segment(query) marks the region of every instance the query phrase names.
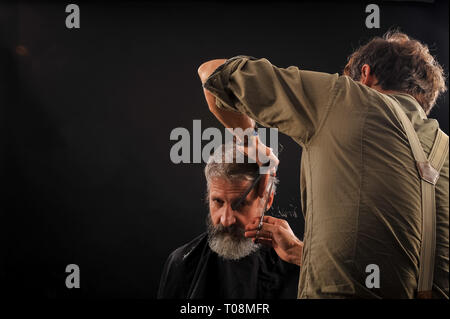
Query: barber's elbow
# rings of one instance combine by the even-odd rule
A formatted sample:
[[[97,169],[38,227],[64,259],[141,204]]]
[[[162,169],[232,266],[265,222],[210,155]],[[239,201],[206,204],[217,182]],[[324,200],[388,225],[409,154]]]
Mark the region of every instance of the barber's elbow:
[[[202,63],[199,67],[197,71],[202,83],[204,83],[211,74],[215,71],[217,67],[225,63],[226,59],[214,59],[216,60],[212,60]]]
[[[199,67],[197,71],[200,78],[204,77],[205,76],[208,65],[211,61],[207,61],[207,62],[202,63]]]

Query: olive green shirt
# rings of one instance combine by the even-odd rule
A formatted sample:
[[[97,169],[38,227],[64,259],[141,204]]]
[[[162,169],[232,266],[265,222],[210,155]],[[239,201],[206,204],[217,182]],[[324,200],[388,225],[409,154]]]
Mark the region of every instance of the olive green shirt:
[[[400,105],[412,122],[425,152],[429,153],[439,125],[436,120],[427,118],[417,101],[409,94],[383,94],[345,76],[302,70],[297,67],[280,68],[273,65],[266,59],[258,59],[247,56],[238,56],[228,60],[212,74],[204,85],[216,98],[216,106],[246,114],[263,126],[277,128],[302,146],[301,173],[300,179],[302,208],[305,219],[304,246],[298,291],[298,298],[414,298],[418,278],[422,220],[421,213],[421,190],[419,177],[407,136],[393,109],[394,104]],[[449,163],[447,156],[436,187],[437,243],[433,291],[433,297],[449,297]],[[373,270],[366,271],[366,267],[372,264],[379,266],[380,288],[367,288],[366,280]]]

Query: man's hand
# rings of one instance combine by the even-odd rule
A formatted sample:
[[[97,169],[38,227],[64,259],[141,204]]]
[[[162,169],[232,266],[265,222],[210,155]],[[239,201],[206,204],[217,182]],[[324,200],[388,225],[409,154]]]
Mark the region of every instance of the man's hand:
[[[253,241],[273,247],[280,258],[285,261],[291,263],[301,266],[303,247],[303,242],[296,237],[286,220],[280,219],[270,216],[264,216],[262,226],[260,230],[258,230],[258,225],[260,221],[259,217],[255,218],[253,222],[249,224],[245,227],[245,237],[249,238],[253,238]]]
[[[260,174],[269,174],[275,176],[279,164],[279,160],[271,148],[262,143],[258,136],[252,136],[251,134],[247,134],[244,136],[240,136],[234,132],[236,140],[236,148],[237,150],[253,160],[260,166]]]

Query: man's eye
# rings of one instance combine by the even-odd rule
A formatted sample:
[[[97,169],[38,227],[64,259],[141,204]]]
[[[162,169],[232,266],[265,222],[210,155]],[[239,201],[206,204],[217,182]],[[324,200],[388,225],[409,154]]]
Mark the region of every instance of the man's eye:
[[[238,211],[242,210],[244,207],[249,205],[250,203],[248,201],[244,201],[242,202],[241,202],[239,206],[235,207],[235,210]]]
[[[243,206],[248,206],[250,203],[247,201],[243,201],[240,206],[240,208],[245,207]]]
[[[223,200],[216,198],[214,198],[213,201],[214,202],[218,204],[223,204]]]

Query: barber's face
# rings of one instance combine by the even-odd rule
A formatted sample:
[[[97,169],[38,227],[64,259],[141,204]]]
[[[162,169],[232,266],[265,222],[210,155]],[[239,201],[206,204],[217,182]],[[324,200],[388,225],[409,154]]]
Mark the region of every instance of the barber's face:
[[[243,180],[234,182],[232,183],[222,178],[213,178],[210,182],[210,186],[209,201],[211,220],[214,226],[221,224],[225,227],[228,227],[232,225],[238,226],[243,228],[257,217],[261,215],[263,207],[262,199],[257,195],[257,186],[249,193],[239,208],[235,211],[231,208],[232,203],[238,200],[251,184],[251,182]]]

